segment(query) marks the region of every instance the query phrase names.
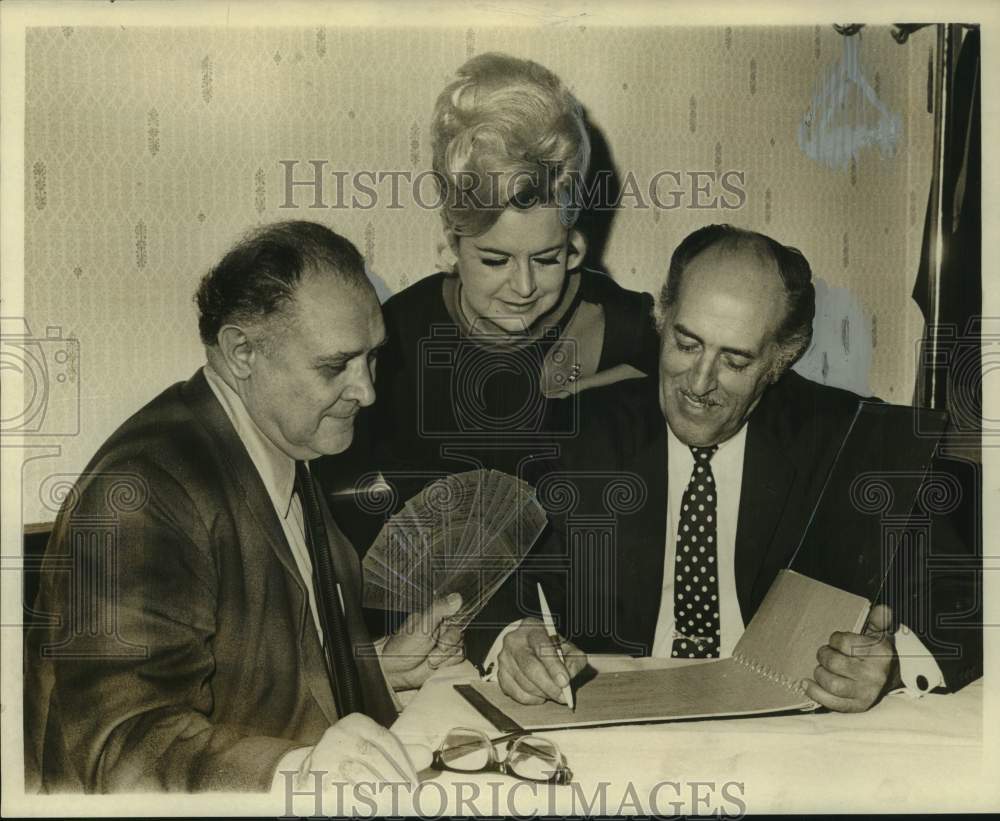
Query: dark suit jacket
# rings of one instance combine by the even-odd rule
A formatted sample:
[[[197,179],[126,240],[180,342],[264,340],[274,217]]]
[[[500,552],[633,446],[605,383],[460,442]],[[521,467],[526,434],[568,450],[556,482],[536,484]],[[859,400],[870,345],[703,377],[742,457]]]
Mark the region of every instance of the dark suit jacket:
[[[499,626],[525,614],[538,613],[534,582],[542,580],[565,635],[586,650],[644,655],[651,652],[661,597],[665,541],[667,485],[667,438],[655,378],[630,381],[580,396],[581,435],[562,444],[560,459],[541,466],[532,478],[551,519],[550,531],[525,562],[521,573],[487,606],[467,640],[470,658],[482,660]],[[846,391],[819,385],[790,372],[767,390],[749,418],[735,550],[735,578],[740,608],[745,624],[752,618],[780,569],[789,565],[861,398]],[[956,689],[982,674],[981,632],[967,626],[941,624],[949,618],[967,625],[979,602],[977,582],[967,563],[950,579],[937,575],[935,590],[918,589],[911,581],[886,587],[903,593],[888,602],[903,623],[930,625],[920,637],[935,652],[949,686]],[[969,558],[945,516],[934,518],[934,553]],[[930,600],[935,619],[918,618],[921,603]]]
[[[52,791],[172,790],[267,790],[280,757],[294,747],[315,743],[337,717],[322,650],[308,606],[307,592],[262,481],[200,369],[190,381],[172,386],[123,424],[97,453],[65,500],[47,549],[36,611],[50,615],[49,625],[30,628],[26,637],[25,718],[27,784]],[[391,721],[391,700],[359,614],[360,571],[356,554],[327,515],[334,566],[341,582],[349,631],[356,646],[365,699]]]

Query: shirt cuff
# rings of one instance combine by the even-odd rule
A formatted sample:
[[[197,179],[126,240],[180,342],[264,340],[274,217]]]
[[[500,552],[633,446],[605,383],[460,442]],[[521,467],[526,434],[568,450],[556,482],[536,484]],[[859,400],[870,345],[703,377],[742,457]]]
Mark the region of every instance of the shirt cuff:
[[[502,642],[506,635],[515,630],[523,623],[524,619],[520,619],[507,625],[496,638],[485,658],[482,663],[483,672],[482,677],[482,681],[495,681],[497,673],[496,664],[499,654],[502,648]]]
[[[945,681],[939,666],[931,653],[917,636],[907,627],[901,624],[893,637],[899,664],[900,678],[904,686],[901,692],[914,698],[918,698],[939,687],[944,687]]]

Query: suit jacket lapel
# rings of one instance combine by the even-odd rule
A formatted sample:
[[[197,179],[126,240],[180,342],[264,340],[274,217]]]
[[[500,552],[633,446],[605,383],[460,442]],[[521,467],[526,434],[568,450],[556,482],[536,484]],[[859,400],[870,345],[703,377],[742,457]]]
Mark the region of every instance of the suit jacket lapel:
[[[297,634],[299,638],[304,664],[303,675],[316,702],[332,725],[338,717],[322,649],[316,631],[312,627],[305,584],[312,584],[311,580],[302,579],[269,495],[249,455],[224,410],[216,398],[203,373],[200,369],[184,387],[185,398],[195,415],[210,432],[214,440],[220,443],[219,451],[230,466],[232,474],[240,488],[246,508],[284,569],[291,590],[297,598],[298,610]]]
[[[666,531],[667,479],[667,440],[665,423],[656,400],[646,404],[650,416],[648,429],[649,436],[624,465],[624,469],[638,474],[645,481],[647,496],[645,504],[636,513],[623,517],[619,531],[623,563],[621,592],[618,599],[622,607],[621,615],[625,636],[642,644],[641,653],[651,653],[662,593]]]
[[[796,472],[777,439],[767,426],[765,418],[757,416],[765,409],[759,407],[751,417],[747,434],[735,549],[735,575],[738,599],[745,623],[749,614],[754,613],[765,591],[758,590],[757,580],[771,553],[778,548],[773,538],[788,501],[789,493],[794,484]]]
[[[300,640],[304,664],[303,675],[315,700],[331,725],[339,718],[327,669],[325,654],[318,635],[312,624],[310,614],[310,623],[307,629],[300,633]]]
[[[305,589],[273,504],[261,479],[246,449],[225,412],[212,391],[203,373],[200,369],[185,386],[185,397],[199,419],[210,431],[214,439],[220,443],[219,451],[230,466],[233,476],[242,490],[247,509],[259,526],[260,530],[267,538],[278,559],[295,583],[301,596],[299,628],[303,626],[307,608]]]
[[[357,551],[344,535],[332,517],[323,495],[319,493],[318,498],[324,517],[334,570],[338,580],[348,634],[353,649],[364,694],[365,712],[388,729],[398,716],[378,658],[361,614],[361,576]]]

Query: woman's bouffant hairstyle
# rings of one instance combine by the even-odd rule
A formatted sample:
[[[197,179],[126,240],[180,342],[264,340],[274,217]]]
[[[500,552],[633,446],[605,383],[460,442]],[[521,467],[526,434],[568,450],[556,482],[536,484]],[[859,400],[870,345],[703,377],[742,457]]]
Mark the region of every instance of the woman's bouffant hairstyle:
[[[431,129],[434,168],[446,230],[458,236],[477,236],[490,229],[508,205],[525,208],[536,204],[559,207],[563,225],[573,226],[579,214],[579,190],[589,163],[590,143],[581,107],[557,76],[537,63],[497,53],[485,53],[467,61],[437,99]]]
[[[660,294],[658,309],[661,319],[665,316],[668,308],[677,301],[684,271],[694,258],[708,249],[718,246],[735,250],[746,248],[774,261],[785,289],[786,307],[785,318],[777,330],[775,341],[780,348],[773,370],[776,379],[805,353],[811,343],[815,310],[815,292],[810,264],[799,250],[785,245],[766,235],[725,224],[713,224],[696,230],[683,239],[672,255],[666,280]]]
[[[351,242],[323,225],[306,221],[290,221],[265,225],[252,230],[238,242],[202,280],[195,296],[199,314],[199,334],[204,345],[215,345],[222,326],[231,323],[255,323],[276,316],[291,303],[297,287],[308,271],[335,277],[344,284],[359,288],[371,287],[364,268],[364,259]]]

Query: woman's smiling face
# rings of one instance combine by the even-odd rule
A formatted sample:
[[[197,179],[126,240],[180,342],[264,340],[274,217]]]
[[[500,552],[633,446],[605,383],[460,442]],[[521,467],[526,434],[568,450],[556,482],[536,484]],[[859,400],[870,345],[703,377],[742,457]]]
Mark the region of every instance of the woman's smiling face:
[[[558,304],[568,270],[577,266],[583,258],[584,246],[582,236],[576,231],[569,231],[561,222],[559,208],[537,205],[528,209],[507,208],[488,231],[476,237],[461,236],[457,240],[458,273],[461,280],[461,307],[471,324],[481,318],[507,334],[524,333]]]

